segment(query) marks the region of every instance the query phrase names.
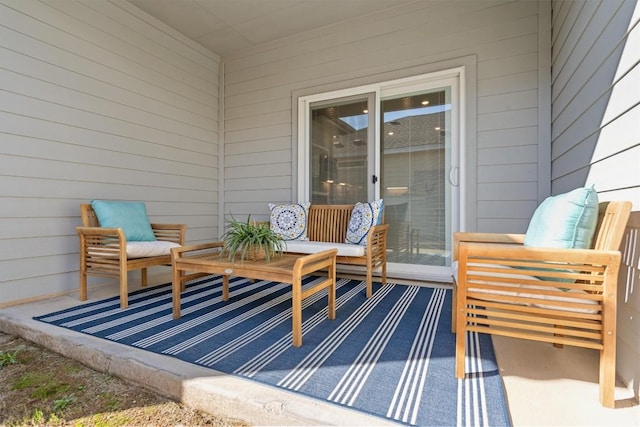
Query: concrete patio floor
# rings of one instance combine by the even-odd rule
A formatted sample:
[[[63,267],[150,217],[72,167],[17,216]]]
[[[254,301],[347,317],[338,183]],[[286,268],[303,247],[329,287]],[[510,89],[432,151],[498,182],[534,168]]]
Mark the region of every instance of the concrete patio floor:
[[[223,374],[171,358],[111,342],[33,320],[33,316],[49,313],[80,304],[76,292],[69,295],[8,307],[0,310],[0,331],[19,336],[81,362],[99,371],[105,372],[139,383],[163,395],[198,409],[229,417],[240,418],[254,425],[396,425],[386,420],[318,401],[244,379]],[[632,389],[619,384],[616,389],[616,409],[603,408],[598,401],[598,354],[594,351],[569,347],[559,349],[547,344],[494,336],[494,345],[507,396],[513,426],[640,426],[640,407]],[[118,294],[114,286],[90,291],[90,299],[95,300]]]

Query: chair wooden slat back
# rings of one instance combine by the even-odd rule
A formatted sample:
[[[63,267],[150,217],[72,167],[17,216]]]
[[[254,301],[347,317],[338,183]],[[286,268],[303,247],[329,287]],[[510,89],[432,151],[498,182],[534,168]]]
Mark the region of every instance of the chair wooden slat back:
[[[92,208],[91,204],[81,204],[80,209],[81,207],[81,219],[83,227],[99,227],[100,225],[96,215]]]
[[[595,232],[593,245],[593,249],[600,250],[619,250],[625,231],[626,226],[629,218],[632,205],[630,201],[612,201],[610,202],[601,202],[599,205],[599,218],[598,225]]]

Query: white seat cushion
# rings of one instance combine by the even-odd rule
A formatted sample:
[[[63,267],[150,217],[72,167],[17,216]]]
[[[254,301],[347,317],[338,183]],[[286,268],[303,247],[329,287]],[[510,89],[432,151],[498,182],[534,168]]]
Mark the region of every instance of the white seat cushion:
[[[298,240],[291,240],[289,241],[285,241],[284,250],[286,252],[303,253],[308,254],[317,253],[326,250],[335,248],[338,249],[338,256],[346,256],[359,257],[365,255],[366,247],[356,244],[336,243]]]
[[[157,240],[155,241],[127,242],[126,247],[127,258],[136,258],[170,255],[170,249],[176,247],[181,247],[178,243]]]

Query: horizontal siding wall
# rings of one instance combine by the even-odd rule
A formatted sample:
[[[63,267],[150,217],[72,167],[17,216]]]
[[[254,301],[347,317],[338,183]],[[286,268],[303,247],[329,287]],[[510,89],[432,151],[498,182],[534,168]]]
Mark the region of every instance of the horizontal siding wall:
[[[0,0],[0,179],[0,305],[78,289],[78,239],[74,228],[80,224],[79,205],[93,199],[141,200],[146,203],[151,222],[188,224],[187,240],[194,242],[217,238],[218,136],[218,74],[219,58],[151,18],[126,2],[49,0]]]
[[[553,6],[552,141],[552,192],[556,194],[584,185],[595,185],[601,200],[630,200],[633,204],[633,211],[622,248],[623,255],[618,288],[618,343],[617,373],[627,385],[633,384],[637,394],[640,368],[640,339],[638,334],[640,314],[640,173],[640,4],[635,0],[602,0],[598,1],[554,1]]]
[[[459,2],[417,2],[273,43],[222,58],[225,65],[225,162],[224,181],[225,213],[267,215],[269,202],[289,202],[295,197],[294,178],[296,171],[296,142],[292,134],[292,94],[297,91],[314,92],[339,89],[380,81],[381,77],[398,71],[406,77],[414,69],[471,55],[477,57],[477,117],[467,118],[477,122],[476,146],[471,147],[470,158],[477,162],[477,172],[468,178],[473,198],[471,209],[478,214],[467,227],[484,231],[524,231],[531,215],[538,203],[539,179],[538,149],[539,49],[539,2],[523,1],[463,1]]]

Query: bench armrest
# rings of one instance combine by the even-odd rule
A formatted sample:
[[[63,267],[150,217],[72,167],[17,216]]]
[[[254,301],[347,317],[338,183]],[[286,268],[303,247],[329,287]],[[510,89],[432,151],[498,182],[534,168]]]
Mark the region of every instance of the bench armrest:
[[[378,258],[382,259],[383,255],[386,261],[386,244],[387,234],[389,226],[388,224],[381,224],[372,227],[369,231],[367,237],[367,255],[374,258]]]

